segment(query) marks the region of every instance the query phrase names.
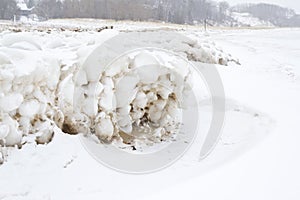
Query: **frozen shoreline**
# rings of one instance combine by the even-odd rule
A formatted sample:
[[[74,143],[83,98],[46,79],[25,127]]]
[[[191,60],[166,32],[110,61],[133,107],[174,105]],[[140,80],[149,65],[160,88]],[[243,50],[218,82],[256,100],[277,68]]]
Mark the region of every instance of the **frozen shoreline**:
[[[295,199],[299,198],[298,184],[300,163],[296,160],[299,150],[299,128],[297,118],[300,98],[299,63],[298,56],[300,51],[299,47],[300,29],[272,29],[268,30],[245,31],[241,30],[227,31],[213,31],[205,36],[203,32],[196,32],[192,30],[182,31],[187,35],[204,40],[214,41],[216,44],[240,59],[242,66],[231,65],[227,67],[217,66],[223,80],[228,100],[227,108],[227,120],[224,129],[224,135],[214,154],[206,160],[200,163],[194,160],[194,156],[197,152],[197,148],[191,149],[185,157],[169,169],[152,175],[136,177],[130,177],[110,170],[100,165],[88,155],[82,147],[77,136],[58,134],[54,137],[52,142],[46,146],[42,145],[26,145],[20,150],[11,151],[8,157],[8,162],[0,167],[0,198],[7,199],[61,199],[65,197],[80,199],[84,197],[91,199],[99,196],[117,199],[125,195],[130,195],[133,187],[142,182],[146,186],[134,192],[145,197],[156,187],[161,197],[170,198],[185,194],[185,196],[201,195],[213,199],[227,198],[234,199],[252,199],[258,195],[274,199],[280,199],[284,196],[289,199]],[[65,49],[82,49],[77,53],[85,55],[87,47],[97,46],[103,33],[79,33],[70,35],[64,39],[52,40],[60,35],[50,36],[40,42],[51,46],[62,47],[57,53],[64,57],[65,68],[71,67],[76,59],[73,54],[69,54]],[[118,194],[113,194],[115,187],[122,188]],[[112,179],[119,179],[119,183],[113,183]],[[25,48],[35,48],[26,44]],[[164,176],[163,182],[157,183]],[[235,191],[239,185],[240,191]],[[78,43],[78,39],[85,42]],[[274,188],[281,189],[274,192]]]

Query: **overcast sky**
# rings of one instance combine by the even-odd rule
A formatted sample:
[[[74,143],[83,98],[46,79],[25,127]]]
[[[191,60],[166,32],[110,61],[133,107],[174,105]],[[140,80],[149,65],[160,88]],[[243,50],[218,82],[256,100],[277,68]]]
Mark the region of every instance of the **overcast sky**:
[[[267,3],[276,4],[281,6],[290,8],[295,10],[296,12],[296,13],[300,14],[300,4],[299,0],[225,0],[231,5],[235,5],[241,3],[261,3],[259,2]],[[221,0],[215,0],[218,1],[223,1]]]

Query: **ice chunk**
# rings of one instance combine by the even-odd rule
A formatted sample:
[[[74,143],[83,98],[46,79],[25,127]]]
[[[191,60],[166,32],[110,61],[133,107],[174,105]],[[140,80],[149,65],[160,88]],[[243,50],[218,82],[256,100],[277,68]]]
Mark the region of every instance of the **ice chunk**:
[[[51,142],[52,139],[54,135],[54,130],[53,132],[52,128],[48,128],[50,129],[45,129],[40,132],[36,133],[37,136],[36,139],[37,144],[46,144],[50,142]]]
[[[112,110],[115,106],[114,95],[113,91],[111,87],[105,85],[104,90],[105,91],[101,94],[99,104],[102,108],[103,109],[107,111],[108,111]]]
[[[100,137],[100,138],[109,139],[112,137],[114,131],[114,127],[113,124],[109,118],[102,118],[96,126],[95,128],[96,134],[96,135]]]
[[[118,123],[120,130],[124,132],[125,133],[130,134],[132,131],[132,120],[130,116],[128,115],[124,116],[123,116],[119,119]]]
[[[47,73],[44,74],[48,75],[48,76],[46,80],[47,85],[50,90],[55,90],[57,86],[59,80],[60,74],[60,68],[58,60],[55,58],[51,58],[51,57],[49,58],[44,58],[47,65],[45,66],[50,66],[52,67],[47,67]]]
[[[134,66],[137,67],[151,65],[159,65],[158,59],[154,57],[154,56],[149,53],[145,51],[140,53],[134,57]]]
[[[84,70],[80,70],[76,75],[75,77],[75,81],[74,81],[77,86],[79,86],[86,85],[88,82],[86,72]]]
[[[150,119],[152,122],[156,122],[161,118],[162,112],[162,111],[158,109],[155,105],[151,106],[150,105],[149,114]]]
[[[22,95],[18,93],[13,93],[9,94],[0,98],[0,107],[4,112],[8,112],[12,111],[16,109],[20,106],[24,99]]]
[[[109,67],[109,68],[105,70],[105,75],[112,77],[122,72],[122,71],[126,71],[128,68],[130,62],[130,58],[126,56],[119,59],[110,66]]]
[[[135,99],[133,103],[135,107],[136,106],[140,108],[144,108],[147,104],[148,100],[146,94],[143,92],[138,92]]]
[[[117,111],[120,116],[124,116],[129,115],[131,108],[131,106],[127,105],[129,106],[125,106],[117,109]]]
[[[146,84],[148,83],[152,83],[156,82],[158,78],[161,74],[160,73],[160,66],[158,65],[143,65],[137,69],[138,74],[141,81],[142,82]]]
[[[33,99],[28,101],[23,102],[19,108],[19,113],[23,116],[31,118],[35,117],[33,116],[37,114],[38,114],[40,108],[40,104],[37,100]]]
[[[9,132],[9,126],[5,124],[1,123],[0,124],[0,140],[4,140],[7,136]]]
[[[5,117],[4,115],[3,123],[9,126],[9,131],[6,137],[5,138],[5,144],[8,146],[20,145],[22,140],[22,133],[17,129],[18,127],[18,123],[9,116],[7,114]]]
[[[82,112],[83,112],[87,115],[91,117],[95,116],[97,114],[98,110],[98,103],[94,97],[89,97],[85,99],[84,99],[83,103]]]
[[[132,75],[130,76],[126,76],[121,79],[116,86],[116,98],[118,107],[122,107],[128,105],[133,99],[134,98],[137,91],[136,88],[137,83],[139,82],[139,78],[136,76]]]

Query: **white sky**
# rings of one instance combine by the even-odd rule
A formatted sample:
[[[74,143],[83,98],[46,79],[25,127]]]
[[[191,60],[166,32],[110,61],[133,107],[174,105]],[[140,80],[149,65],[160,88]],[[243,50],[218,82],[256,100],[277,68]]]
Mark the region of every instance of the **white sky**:
[[[241,3],[261,3],[259,2],[275,4],[283,7],[287,7],[295,10],[296,12],[296,13],[300,14],[300,4],[299,0],[225,0],[231,5],[235,5]],[[223,1],[221,0],[215,0],[218,1]]]

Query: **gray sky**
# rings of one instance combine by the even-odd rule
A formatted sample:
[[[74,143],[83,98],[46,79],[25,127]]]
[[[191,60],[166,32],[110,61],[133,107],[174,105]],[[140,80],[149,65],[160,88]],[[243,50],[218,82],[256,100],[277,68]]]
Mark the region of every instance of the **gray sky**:
[[[280,6],[287,7],[295,10],[296,12],[296,13],[300,14],[300,4],[299,0],[225,0],[231,5],[235,5],[241,3],[261,3],[259,2],[267,3],[276,4]],[[221,0],[215,0],[218,1],[223,1]]]

